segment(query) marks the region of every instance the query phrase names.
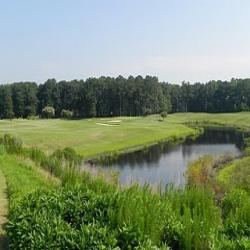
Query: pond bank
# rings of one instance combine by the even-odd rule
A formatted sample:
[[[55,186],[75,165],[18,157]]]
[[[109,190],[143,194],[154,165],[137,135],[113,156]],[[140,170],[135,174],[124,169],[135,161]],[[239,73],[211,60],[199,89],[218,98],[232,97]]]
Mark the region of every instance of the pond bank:
[[[92,162],[92,166],[95,166],[108,174],[110,171],[113,172],[119,173],[119,183],[124,185],[129,185],[135,182],[142,184],[150,184],[154,186],[160,184],[164,189],[165,185],[173,184],[177,186],[184,186],[186,181],[184,174],[190,162],[196,160],[202,156],[210,154],[216,157],[220,155],[226,155],[230,154],[236,156],[240,156],[243,145],[243,138],[242,133],[228,129],[223,130],[214,128],[207,128],[203,129],[199,129],[197,134],[190,139],[190,136],[174,141],[167,140],[141,150],[113,156],[107,156],[102,158],[95,162]]]
[[[163,144],[168,144],[177,145],[182,143],[186,140],[189,139],[193,140],[199,136],[203,133],[203,128],[201,127],[197,127],[193,126],[192,129],[190,126],[190,131],[180,134],[176,135],[172,135],[165,138],[159,139],[140,145],[133,146],[119,150],[103,153],[90,157],[85,159],[85,163],[90,164],[96,164],[108,161],[112,161],[117,159],[122,156],[127,154],[134,153],[142,151],[147,150],[153,147],[165,143]]]

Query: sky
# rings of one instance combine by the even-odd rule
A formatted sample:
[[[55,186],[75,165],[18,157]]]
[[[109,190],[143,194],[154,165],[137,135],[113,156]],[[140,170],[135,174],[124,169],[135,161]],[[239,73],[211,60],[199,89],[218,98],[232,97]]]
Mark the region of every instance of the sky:
[[[55,78],[59,80],[85,79],[89,77],[109,76],[150,75],[156,76],[162,81],[180,84],[183,80],[191,82],[205,82],[211,80],[229,80],[233,78],[245,78],[250,77],[250,0],[244,0],[35,0],[0,0],[0,83],[19,81],[34,81],[41,83],[50,78]]]

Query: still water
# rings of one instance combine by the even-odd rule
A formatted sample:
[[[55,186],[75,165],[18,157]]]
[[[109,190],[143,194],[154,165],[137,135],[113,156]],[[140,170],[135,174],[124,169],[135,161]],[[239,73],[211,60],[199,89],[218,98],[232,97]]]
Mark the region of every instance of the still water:
[[[166,143],[162,143],[151,147],[145,151],[140,151],[127,154],[121,156],[115,161],[111,163],[107,163],[102,166],[105,169],[112,169],[120,172],[120,184],[130,184],[134,182],[138,182],[142,184],[148,183],[154,185],[162,185],[173,184],[177,186],[183,186],[185,183],[185,179],[184,174],[187,167],[190,162],[202,156],[210,154],[211,155],[218,155],[229,154],[235,156],[241,155],[241,150],[243,146],[243,134],[240,133],[233,130],[225,129],[216,129],[208,128],[210,129],[205,129],[203,134],[193,141],[187,140],[183,143],[179,145],[170,145]]]

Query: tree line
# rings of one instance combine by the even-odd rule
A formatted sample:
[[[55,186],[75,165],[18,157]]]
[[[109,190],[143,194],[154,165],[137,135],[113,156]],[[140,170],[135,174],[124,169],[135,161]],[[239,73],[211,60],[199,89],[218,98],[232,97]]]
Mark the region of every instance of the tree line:
[[[45,112],[51,112],[52,117],[72,117],[77,118],[115,116],[140,116],[162,112],[234,112],[250,110],[250,79],[233,79],[230,81],[212,81],[205,83],[198,83],[192,84],[185,82],[180,85],[171,84],[159,81],[157,77],[148,76],[144,77],[139,76],[135,77],[131,76],[127,78],[120,76],[116,78],[109,77],[91,78],[84,80],[60,81],[58,82],[54,79],[49,79],[44,83],[39,85],[34,82],[22,82],[0,85],[0,118],[27,118],[35,116],[43,117]]]

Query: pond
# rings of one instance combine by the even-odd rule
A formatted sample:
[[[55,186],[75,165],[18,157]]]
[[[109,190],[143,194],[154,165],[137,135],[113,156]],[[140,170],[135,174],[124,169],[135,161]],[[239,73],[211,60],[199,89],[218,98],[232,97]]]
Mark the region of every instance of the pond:
[[[244,134],[231,129],[205,128],[204,133],[194,140],[188,139],[183,143],[178,145],[171,145],[167,143],[161,143],[148,148],[147,150],[139,151],[122,155],[116,160],[112,162],[102,164],[102,168],[106,170],[114,170],[119,171],[120,175],[119,176],[121,184],[131,184],[135,182],[142,184],[163,185],[172,184],[176,186],[183,186],[185,183],[185,179],[184,174],[187,167],[190,162],[197,159],[202,156],[207,155],[220,155],[229,154],[235,156],[239,156],[244,145],[243,138]]]

